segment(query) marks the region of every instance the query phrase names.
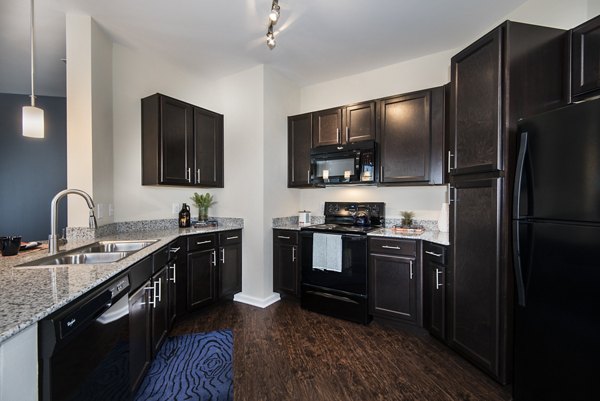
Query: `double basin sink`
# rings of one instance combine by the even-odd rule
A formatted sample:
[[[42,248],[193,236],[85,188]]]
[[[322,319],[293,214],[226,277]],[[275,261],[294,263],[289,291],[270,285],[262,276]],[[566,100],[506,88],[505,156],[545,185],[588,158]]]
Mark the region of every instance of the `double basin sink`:
[[[65,253],[53,255],[30,262],[19,265],[19,267],[36,266],[46,266],[72,264],[98,264],[116,262],[158,241],[159,240],[149,240],[145,241],[100,241]]]

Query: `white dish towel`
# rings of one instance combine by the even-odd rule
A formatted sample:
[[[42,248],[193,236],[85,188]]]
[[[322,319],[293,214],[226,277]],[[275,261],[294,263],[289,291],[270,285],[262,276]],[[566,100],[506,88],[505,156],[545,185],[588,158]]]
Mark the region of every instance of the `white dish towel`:
[[[337,272],[342,272],[342,235],[329,234],[313,233],[313,258],[312,262],[313,269],[325,270]]]

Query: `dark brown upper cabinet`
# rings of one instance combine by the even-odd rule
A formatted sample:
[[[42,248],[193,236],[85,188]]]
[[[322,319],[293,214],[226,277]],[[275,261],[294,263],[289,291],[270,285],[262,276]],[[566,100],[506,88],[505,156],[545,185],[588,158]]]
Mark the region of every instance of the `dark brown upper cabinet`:
[[[169,185],[215,187],[223,187],[223,115],[209,111],[161,94],[156,94],[142,99],[142,185]]]
[[[444,169],[445,103],[445,93],[444,86],[379,100],[380,117],[379,152],[380,156],[380,184],[444,184]]]
[[[450,159],[449,167],[451,175],[500,171],[510,171],[514,162],[512,151],[516,145],[516,124],[518,119],[565,104],[568,97],[568,88],[564,83],[567,67],[564,60],[568,38],[565,31],[561,30],[507,21],[453,57],[451,61],[451,70]]]
[[[376,115],[375,110],[376,104],[374,101],[370,101],[342,107],[319,111],[313,113],[313,147],[329,145],[343,144],[368,140],[375,140],[376,136]]]
[[[600,93],[600,16],[590,20],[575,28],[571,32],[571,81],[572,99],[575,101],[582,100],[587,97],[596,96]]]
[[[310,187],[310,155],[312,132],[312,113],[308,113],[300,115],[288,117],[288,187]]]

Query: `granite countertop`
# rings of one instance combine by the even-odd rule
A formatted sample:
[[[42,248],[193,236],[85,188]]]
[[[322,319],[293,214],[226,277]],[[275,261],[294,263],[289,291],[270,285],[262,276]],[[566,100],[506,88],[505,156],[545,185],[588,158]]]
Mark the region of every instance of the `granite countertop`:
[[[426,230],[423,234],[417,235],[410,235],[397,233],[393,229],[389,228],[382,228],[375,230],[368,233],[368,236],[390,237],[395,238],[415,239],[427,241],[447,246],[450,245],[448,232],[442,232],[435,230]]]
[[[73,300],[106,281],[180,236],[223,231],[243,228],[243,223],[217,227],[174,229],[120,233],[90,240],[69,241],[60,251],[72,250],[100,240],[158,240],[157,242],[117,262],[101,264],[41,266],[15,267],[18,265],[48,256],[47,249],[36,249],[21,252],[14,256],[0,256],[0,343],[47,316]]]

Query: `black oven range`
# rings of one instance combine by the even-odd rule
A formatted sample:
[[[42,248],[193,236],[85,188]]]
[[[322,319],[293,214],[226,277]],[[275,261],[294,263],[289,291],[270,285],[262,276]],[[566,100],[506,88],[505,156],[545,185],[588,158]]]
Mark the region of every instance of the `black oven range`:
[[[325,224],[321,224],[302,227],[300,235],[301,247],[301,255],[300,260],[302,273],[301,290],[301,304],[304,309],[364,324],[368,324],[372,317],[368,314],[367,255],[367,233],[384,226],[385,204],[381,202],[326,202],[324,208]]]

